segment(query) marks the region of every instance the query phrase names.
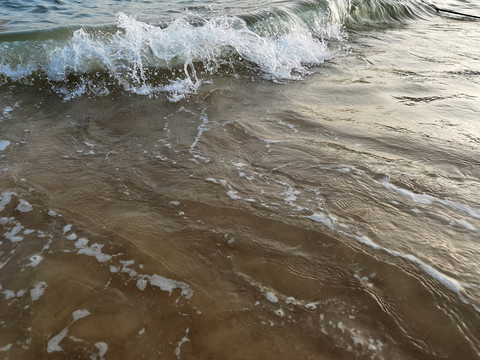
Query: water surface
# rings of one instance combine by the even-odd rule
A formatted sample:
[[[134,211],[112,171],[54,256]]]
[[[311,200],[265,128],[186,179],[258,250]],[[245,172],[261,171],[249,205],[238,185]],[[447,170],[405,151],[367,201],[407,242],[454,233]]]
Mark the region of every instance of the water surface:
[[[426,2],[372,1],[113,2],[2,2],[0,46],[0,352],[4,358],[189,359],[479,359],[480,347],[480,278],[478,232],[480,228],[479,149],[480,74],[478,70],[479,22],[439,13]],[[472,2],[436,1],[435,6],[479,14],[480,8]]]

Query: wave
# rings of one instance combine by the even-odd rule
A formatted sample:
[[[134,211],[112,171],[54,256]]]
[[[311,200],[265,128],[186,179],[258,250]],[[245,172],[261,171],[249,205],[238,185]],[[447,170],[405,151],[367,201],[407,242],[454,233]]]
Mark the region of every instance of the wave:
[[[424,0],[352,0],[351,5],[346,23],[348,27],[365,29],[366,28],[390,27],[395,25],[404,24],[409,21],[423,19],[427,19],[435,15],[436,11],[436,7]]]
[[[154,96],[164,94],[172,101],[177,101],[194,92],[213,75],[218,74],[258,76],[272,80],[287,80],[298,79],[309,73],[310,66],[319,64],[339,54],[338,47],[331,44],[342,44],[347,37],[345,27],[374,20],[381,14],[385,14],[383,20],[388,21],[413,14],[403,0],[400,7],[392,7],[393,0],[364,0],[351,3],[350,0],[313,0],[293,3],[267,11],[238,16],[219,15],[208,17],[191,12],[170,22],[156,25],[147,24],[123,13],[117,14],[116,24],[94,27],[63,27],[37,31],[0,34],[0,84],[18,83],[35,86],[40,89],[57,92],[67,100],[86,94],[93,95],[105,95],[117,89],[141,95]],[[371,13],[371,8],[378,9],[377,13]]]

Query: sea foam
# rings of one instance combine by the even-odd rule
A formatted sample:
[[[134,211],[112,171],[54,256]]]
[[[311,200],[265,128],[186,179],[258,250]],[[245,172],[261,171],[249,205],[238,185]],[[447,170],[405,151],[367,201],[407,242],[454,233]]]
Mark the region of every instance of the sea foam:
[[[114,88],[141,95],[153,96],[165,93],[173,102],[197,91],[210,74],[220,74],[253,72],[262,77],[273,80],[298,79],[309,72],[308,66],[319,64],[335,55],[328,49],[324,34],[333,33],[325,30],[333,25],[323,22],[323,15],[319,14],[313,29],[303,22],[292,20],[282,28],[290,29],[276,34],[259,34],[240,17],[223,15],[206,18],[179,17],[166,25],[158,26],[145,23],[123,13],[118,13],[116,19],[117,32],[109,32],[86,28],[75,30],[70,38],[65,40],[23,41],[12,43],[0,44],[0,49],[9,50],[0,52],[0,80],[29,83],[43,78],[54,84],[53,88],[67,100],[85,94],[106,95]],[[342,37],[341,32],[335,32],[334,37]],[[288,21],[280,18],[275,21]],[[317,37],[320,32],[324,38]]]

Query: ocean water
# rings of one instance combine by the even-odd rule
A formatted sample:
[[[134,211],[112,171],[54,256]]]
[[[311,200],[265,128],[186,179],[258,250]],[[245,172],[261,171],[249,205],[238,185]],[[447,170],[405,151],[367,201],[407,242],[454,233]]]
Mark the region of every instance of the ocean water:
[[[10,359],[480,359],[480,22],[475,18],[449,13],[438,9],[480,16],[480,4],[471,0],[279,0],[153,1],[0,0],[0,358]]]

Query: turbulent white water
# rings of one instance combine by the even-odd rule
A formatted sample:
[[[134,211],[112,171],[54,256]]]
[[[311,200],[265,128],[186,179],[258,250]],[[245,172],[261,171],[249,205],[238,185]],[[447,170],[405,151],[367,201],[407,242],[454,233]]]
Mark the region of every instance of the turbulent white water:
[[[147,95],[168,93],[171,99],[176,101],[196,91],[202,82],[209,81],[209,75],[218,73],[222,67],[236,75],[248,69],[261,76],[272,80],[297,79],[308,72],[308,65],[317,65],[334,56],[334,51],[328,49],[325,41],[333,39],[340,41],[343,36],[340,24],[324,24],[322,16],[318,15],[318,29],[311,29],[292,22],[288,32],[271,37],[260,36],[249,28],[243,19],[235,17],[223,16],[200,20],[202,24],[198,25],[184,17],[175,20],[163,28],[144,23],[120,12],[117,16],[118,31],[113,34],[107,34],[80,29],[73,32],[72,37],[66,41],[49,40],[39,43],[32,41],[3,43],[3,49],[0,55],[0,75],[8,82],[36,82],[40,79],[52,84],[57,91],[70,98],[85,94],[106,95],[114,86],[136,94]],[[316,32],[329,35],[329,39],[315,37]]]
[[[299,79],[310,72],[309,67],[321,64],[326,60],[345,54],[346,24],[362,25],[374,23],[392,24],[428,14],[429,7],[411,2],[354,2],[338,0],[328,2],[319,1],[301,2],[243,15],[220,14],[216,11],[188,10],[187,14],[160,24],[146,22],[121,12],[117,14],[115,23],[101,27],[85,26],[75,28],[61,27],[27,33],[8,33],[2,37],[0,32],[0,81],[35,85],[61,94],[67,100],[86,94],[98,96],[109,94],[113,89],[121,89],[131,93],[150,96],[166,93],[173,102],[196,92],[201,84],[211,81],[211,75],[228,73],[237,76],[258,76],[273,80]]]

